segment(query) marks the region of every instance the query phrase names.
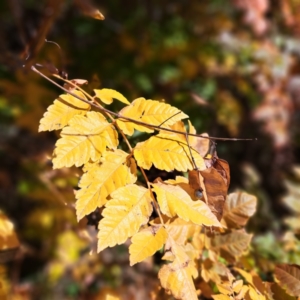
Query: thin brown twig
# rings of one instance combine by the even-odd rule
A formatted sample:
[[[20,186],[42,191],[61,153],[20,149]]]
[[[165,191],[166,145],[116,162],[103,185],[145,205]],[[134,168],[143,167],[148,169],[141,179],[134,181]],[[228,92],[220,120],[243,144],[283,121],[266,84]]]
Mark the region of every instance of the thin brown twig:
[[[192,154],[191,149],[188,138],[187,131],[185,136],[187,143],[191,158],[194,165],[195,170],[198,170],[198,168],[196,164],[195,160]]]
[[[98,109],[103,112],[108,113],[122,119],[141,125],[152,128],[158,131],[162,130],[165,131],[179,134],[184,135],[199,137],[208,139],[212,140],[231,141],[250,141],[257,140],[256,138],[254,139],[231,138],[209,137],[197,134],[188,133],[181,131],[175,130],[168,128],[161,127],[157,125],[154,125],[140,121],[127,117],[121,115],[117,113],[113,112],[94,103],[82,98],[75,94],[70,91],[69,91],[48,77],[38,70],[33,66],[32,65],[31,69],[47,80],[67,93],[80,100]]]
[[[158,206],[154,196],[153,192],[151,188],[150,182],[143,168],[141,166],[140,169],[144,178],[145,178],[147,185],[148,188],[150,192],[151,193],[154,200],[153,202],[153,206],[160,219],[162,225],[166,225],[164,223],[164,221],[161,214],[159,206]]]
[[[181,113],[181,111],[179,111],[173,115],[165,120],[160,124],[158,126],[160,127],[161,126],[169,120],[175,116]]]

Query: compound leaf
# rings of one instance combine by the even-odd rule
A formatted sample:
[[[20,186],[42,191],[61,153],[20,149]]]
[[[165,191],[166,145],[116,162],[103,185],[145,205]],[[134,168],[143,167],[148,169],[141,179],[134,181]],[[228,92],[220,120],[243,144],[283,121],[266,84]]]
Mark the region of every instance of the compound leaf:
[[[118,146],[118,137],[117,132],[112,124],[107,122],[107,121],[103,115],[97,112],[89,112],[85,115],[87,116],[77,115],[70,120],[69,125],[62,130],[61,137],[56,144],[56,148],[54,152],[55,156],[53,160],[53,168],[69,167],[73,165],[80,166],[86,163],[90,160],[95,161],[99,160],[107,147],[114,149]]]
[[[90,108],[90,105],[80,100],[69,94],[64,94],[59,96],[59,98],[55,100],[53,104],[49,106],[43,117],[40,121],[39,131],[49,131],[61,129],[66,126],[71,119],[76,115],[85,115]],[[86,99],[85,95],[82,92],[74,90],[73,93],[84,99]]]
[[[128,104],[130,104],[130,102],[120,93],[112,89],[109,89],[105,88],[100,90],[99,89],[95,89],[94,92],[95,92],[95,96],[100,99],[103,103],[107,104],[111,104],[113,101],[113,99],[116,99],[123,103]]]
[[[99,252],[108,247],[112,247],[118,244],[122,244],[130,237],[137,233],[141,226],[147,223],[153,210],[151,202],[153,201],[149,190],[143,187],[131,184],[117,190],[111,194],[112,199],[106,203],[105,208],[102,213],[103,217],[99,224],[98,243],[98,252]]]
[[[83,175],[79,183],[80,190],[76,191],[76,209],[77,219],[79,220],[86,215],[94,211],[97,207],[101,207],[107,202],[107,198],[112,192],[121,187],[136,182],[136,174],[131,173],[130,167],[127,166],[127,158],[128,154],[119,149],[114,152],[106,152],[104,155],[100,164],[92,164],[87,168],[87,172]]]
[[[125,107],[120,111],[119,115],[126,117],[142,122],[157,126],[162,125],[167,127],[173,124],[182,119],[188,118],[188,116],[179,110],[177,108],[165,103],[153,100],[147,100],[144,98],[138,98],[133,101],[129,106]],[[152,128],[137,124],[130,121],[122,120],[122,118],[117,120],[118,126],[122,129],[125,134],[130,135],[134,134],[134,130],[151,133],[153,130]]]
[[[169,217],[173,217],[177,215],[182,219],[186,221],[190,221],[194,223],[194,224],[210,226],[222,227],[222,226],[206,204],[201,201],[193,201],[187,193],[182,188],[178,186],[168,185],[161,182],[153,184],[153,188],[156,194],[159,205],[162,212]]]
[[[169,172],[175,170],[181,171],[185,171],[195,169],[190,155],[190,151],[188,145],[182,141],[162,135],[156,135],[158,136],[153,136],[145,142],[141,142],[137,144],[134,150],[134,156],[136,159],[139,166],[145,169],[150,169],[153,164],[157,168],[161,170],[165,170]],[[194,149],[191,149],[192,155],[199,170],[203,170],[206,168],[204,160]]]
[[[132,243],[129,248],[130,258],[130,264],[131,266],[137,263],[142,261],[148,257],[152,256],[157,251],[162,248],[166,241],[168,236],[168,234],[164,227],[156,226],[152,226],[134,235],[131,240]]]

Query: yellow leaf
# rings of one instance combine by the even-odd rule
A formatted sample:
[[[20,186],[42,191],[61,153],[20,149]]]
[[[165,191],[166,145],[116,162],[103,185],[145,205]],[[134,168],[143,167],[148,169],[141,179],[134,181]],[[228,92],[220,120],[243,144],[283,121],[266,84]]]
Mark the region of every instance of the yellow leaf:
[[[105,88],[100,90],[96,89],[94,90],[95,94],[96,97],[100,99],[103,103],[107,104],[111,104],[113,101],[113,99],[116,99],[123,103],[128,104],[130,104],[130,102],[120,93],[112,89],[109,89]]]
[[[245,226],[249,218],[255,213],[256,209],[257,200],[255,196],[242,192],[233,193],[229,194],[225,202],[223,214],[223,220],[229,228],[235,228],[239,226]]]
[[[112,247],[118,244],[122,244],[130,237],[137,233],[141,225],[143,225],[147,223],[153,210],[151,202],[153,201],[149,190],[137,185],[131,184],[117,190],[111,194],[112,199],[106,203],[106,206],[102,213],[103,217],[99,224],[98,243],[98,252],[99,252],[108,247]]]
[[[211,226],[222,227],[222,226],[206,204],[201,201],[193,201],[190,197],[181,187],[169,185],[159,182],[152,185],[157,197],[158,202],[161,210],[166,216],[173,217],[177,215],[182,219],[186,221],[190,221],[196,224],[201,225]]]
[[[241,290],[243,286],[243,280],[238,280],[234,282],[232,286],[233,286],[233,289],[236,294],[240,293]]]
[[[193,189],[189,182],[189,179],[181,176],[176,176],[175,180],[173,179],[166,180],[165,183],[166,183],[178,186],[180,187],[188,193],[192,200],[199,200],[199,198],[196,198],[195,191],[195,189]],[[193,172],[192,170],[191,172]]]
[[[191,300],[196,300],[198,299],[192,276],[196,278],[197,274],[194,267],[191,267],[191,262],[189,258],[185,253],[182,247],[174,243],[173,244],[171,250],[175,260],[171,263],[163,266],[160,270],[158,275],[162,285],[165,289],[170,290],[173,295],[176,299]]]
[[[90,160],[95,161],[99,160],[106,148],[107,147],[114,149],[118,146],[118,137],[117,132],[112,124],[107,122],[107,121],[102,114],[95,112],[88,112],[86,116],[78,115],[75,116],[70,120],[69,125],[62,130],[61,137],[56,144],[56,148],[54,152],[55,156],[53,160],[53,167],[56,168],[69,167],[73,165],[80,166],[86,163]]]
[[[161,170],[165,170],[169,172],[175,170],[181,171],[185,171],[195,169],[190,155],[190,151],[187,144],[179,140],[174,139],[166,138],[160,135],[157,136],[153,136],[146,141],[137,144],[134,150],[134,155],[137,161],[138,165],[147,170],[151,168],[152,164],[157,168]],[[193,149],[191,149],[192,155],[195,161],[198,168],[202,170],[206,169],[205,163],[203,158]]]
[[[223,282],[219,282],[221,283],[216,282],[216,285],[220,293],[225,295],[229,295],[233,293],[233,291],[231,283],[227,281]]]
[[[114,152],[105,152],[101,163],[89,165],[87,171],[82,177],[79,183],[80,190],[76,191],[76,209],[77,219],[79,220],[86,215],[94,211],[98,207],[103,206],[107,201],[107,197],[114,191],[120,187],[136,182],[136,173],[132,174],[130,169],[126,164],[128,154],[119,149]]]
[[[249,286],[245,285],[243,285],[239,293],[237,293],[236,298],[236,300],[244,300],[245,298],[246,293],[249,291]]]
[[[19,247],[19,242],[17,236],[15,232],[13,223],[8,219],[4,213],[0,211],[0,251],[14,248]]]
[[[261,294],[265,294],[266,292],[266,287],[263,283],[260,277],[253,271],[250,273],[247,272],[239,268],[234,268],[234,270],[238,272],[240,275],[244,277],[247,282]]]
[[[194,234],[197,229],[198,226],[191,222],[187,222],[182,219],[176,217],[174,221],[170,223],[165,225],[169,235],[173,238],[178,245],[182,245],[186,244],[187,240],[191,238]]]
[[[76,115],[85,115],[90,108],[90,105],[80,100],[69,94],[59,95],[59,98],[55,100],[53,104],[49,106],[43,117],[40,121],[39,131],[49,131],[61,129],[66,126],[71,119]],[[84,99],[86,99],[83,93],[79,91],[73,91],[73,93]]]
[[[144,98],[138,98],[133,101],[130,105],[124,108],[120,111],[120,115],[126,117],[142,122],[158,126],[162,124],[162,127],[167,127],[173,124],[182,119],[188,118],[188,116],[179,110],[175,107],[173,107],[168,104],[153,100],[147,100]],[[117,120],[117,123],[124,133],[131,136],[134,132],[134,130],[151,133],[154,130],[149,127],[133,123],[129,121],[123,120],[121,118]]]
[[[162,248],[166,241],[168,234],[166,230],[162,227],[154,228],[156,227],[152,226],[134,235],[131,240],[132,243],[129,248],[130,258],[130,264],[131,266],[137,263],[142,261],[148,257],[154,255],[155,252]]]
[[[203,157],[206,155],[209,150],[210,140],[204,137],[210,137],[207,133],[204,133],[200,135],[203,136],[203,137],[189,136],[188,137],[190,147],[194,149]],[[173,133],[171,132],[167,132],[163,130],[161,130],[159,135],[163,135],[176,136],[176,139],[180,139],[182,141],[186,143],[186,136],[182,134]],[[177,131],[186,132],[185,124],[181,121],[177,122],[171,126],[169,126],[169,128]],[[189,129],[189,133],[192,134],[197,134],[196,130],[189,120],[188,119]]]
[[[257,291],[254,287],[250,286],[249,285],[248,296],[246,293],[245,298],[247,300],[250,298],[252,300],[266,300],[266,297],[258,292]]]

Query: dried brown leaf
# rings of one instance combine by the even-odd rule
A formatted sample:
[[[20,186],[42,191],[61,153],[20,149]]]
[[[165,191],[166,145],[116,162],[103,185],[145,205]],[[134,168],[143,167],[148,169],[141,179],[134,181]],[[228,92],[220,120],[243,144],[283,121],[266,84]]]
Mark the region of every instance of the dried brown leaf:
[[[225,203],[224,208],[223,216],[223,220],[229,228],[236,228],[240,226],[245,226],[249,218],[255,213],[256,209],[257,200],[255,196],[242,192],[237,192],[229,194]]]
[[[274,272],[275,278],[279,285],[287,291],[287,293],[293,296],[299,296],[300,294],[300,266],[299,266],[295,264],[280,264],[278,265],[277,265]]]

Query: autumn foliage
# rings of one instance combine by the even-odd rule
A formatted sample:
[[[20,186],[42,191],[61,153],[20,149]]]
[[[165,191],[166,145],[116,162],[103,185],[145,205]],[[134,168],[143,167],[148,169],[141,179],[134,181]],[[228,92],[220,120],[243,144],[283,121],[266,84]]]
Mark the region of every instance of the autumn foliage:
[[[7,14],[6,2],[1,3],[0,33],[2,54],[0,60],[5,63],[0,72],[0,120],[0,300],[4,299],[163,300],[186,299],[248,300],[252,299],[300,300],[300,168],[299,164],[300,138],[299,126],[300,88],[299,0],[241,0],[181,1],[109,1],[103,4],[104,16],[91,0],[49,0],[36,3],[32,1],[8,1],[13,16]],[[67,74],[84,74],[87,79],[67,79]],[[64,92],[60,96],[57,87]]]
[[[197,135],[191,122],[183,123],[188,116],[176,108],[164,102],[139,98],[130,102],[119,92],[108,89],[94,90],[94,97],[88,94],[73,82],[69,81],[73,88],[69,93],[59,96],[47,110],[40,122],[39,131],[62,130],[53,154],[53,168],[59,168],[76,166],[82,169],[82,175],[75,193],[76,201],[76,212],[78,221],[98,209],[102,216],[98,226],[97,245],[97,252],[125,243],[130,238],[129,257],[131,266],[145,260],[159,251],[163,254],[161,258],[163,262],[158,274],[162,287],[177,299],[198,299],[199,295],[210,296],[214,299],[274,299],[278,299],[274,290],[280,290],[283,295],[299,296],[300,271],[297,265],[279,265],[275,270],[276,283],[263,282],[254,270],[248,270],[242,259],[251,253],[250,244],[252,236],[243,229],[248,220],[256,211],[256,198],[244,192],[238,192],[227,195],[230,178],[228,162],[218,158],[216,150],[210,151],[209,143],[210,139],[206,134]],[[174,179],[163,180],[159,177],[150,183],[145,171],[153,167],[171,173],[175,170],[183,172],[187,176],[178,176]],[[149,134],[144,140],[132,145],[129,138],[137,131]],[[125,106],[117,113],[103,107],[119,100]],[[154,294],[152,299],[158,299]]]

